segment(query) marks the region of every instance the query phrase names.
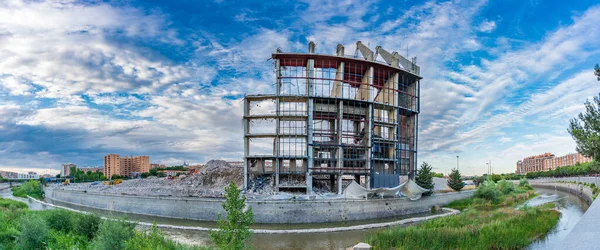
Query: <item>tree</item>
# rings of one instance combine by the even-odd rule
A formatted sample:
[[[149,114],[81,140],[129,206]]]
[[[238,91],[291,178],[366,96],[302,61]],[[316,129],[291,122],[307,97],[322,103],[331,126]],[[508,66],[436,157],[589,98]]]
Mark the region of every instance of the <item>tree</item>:
[[[586,111],[579,114],[578,118],[571,119],[568,131],[572,136],[575,141],[577,146],[576,148],[578,152],[586,156],[591,156],[595,161],[600,161],[600,95],[593,98],[593,103],[588,100],[585,103]]]
[[[452,188],[452,189],[456,191],[460,191],[465,185],[462,180],[461,174],[460,174],[459,170],[453,168],[449,176],[450,177],[448,181],[448,186]]]
[[[594,73],[597,77],[598,81],[600,81],[600,67],[597,63],[594,68],[595,72]]]
[[[245,204],[246,197],[240,194],[240,190],[232,181],[225,189],[225,201],[222,205],[227,214],[226,220],[223,219],[220,213],[218,215],[218,220],[217,222],[219,230],[218,231],[212,230],[210,232],[210,236],[214,244],[220,249],[231,249],[236,250],[245,248],[245,244],[250,236],[249,226],[254,222],[254,217],[252,212],[252,208]]]
[[[433,192],[434,187],[433,178],[432,166],[427,163],[428,162],[423,162],[419,169],[418,168],[417,173],[415,179],[416,184],[430,191],[423,193],[423,195],[428,196],[432,194]]]

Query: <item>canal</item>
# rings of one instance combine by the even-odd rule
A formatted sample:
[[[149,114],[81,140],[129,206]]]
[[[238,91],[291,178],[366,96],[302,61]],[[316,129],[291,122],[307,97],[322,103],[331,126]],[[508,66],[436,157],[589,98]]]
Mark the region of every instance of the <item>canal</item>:
[[[291,234],[253,234],[251,241],[253,248],[258,249],[345,249],[363,240],[369,234],[382,229],[370,229],[366,230],[359,230],[339,232]],[[536,206],[551,202],[556,203],[561,217],[556,227],[542,239],[536,241],[527,248],[529,249],[546,249],[550,248],[563,239],[574,227],[589,207],[585,201],[576,196],[569,193],[555,190],[535,188],[539,195],[525,203],[530,206]],[[162,218],[147,216],[116,213],[110,213],[103,210],[93,209],[65,204],[56,204],[80,210],[98,213],[104,216],[122,218],[143,222],[154,222],[161,224],[214,228],[216,223],[176,219]],[[430,212],[416,215],[376,220],[370,220],[347,223],[325,223],[306,225],[256,225],[252,228],[263,229],[288,229],[311,228],[326,228],[394,221],[404,219],[432,215]],[[162,228],[167,236],[179,242],[197,245],[209,245],[209,232],[203,231],[169,228]],[[52,208],[36,202],[12,196],[10,189],[0,190],[0,197],[15,199],[27,203],[32,209],[39,210]]]

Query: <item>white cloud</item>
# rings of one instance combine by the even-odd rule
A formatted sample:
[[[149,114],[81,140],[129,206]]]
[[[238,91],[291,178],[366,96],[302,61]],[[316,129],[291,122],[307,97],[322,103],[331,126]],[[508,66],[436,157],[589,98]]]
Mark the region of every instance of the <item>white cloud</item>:
[[[505,143],[513,141],[512,140],[512,138],[508,137],[504,137],[504,136],[499,139],[499,140],[501,143]]]
[[[485,20],[486,21],[481,22],[478,28],[480,32],[489,33],[493,31],[496,27],[496,22],[492,20],[493,21],[489,21]]]
[[[164,16],[160,14],[147,14],[139,9],[124,7],[120,8],[104,4],[84,4],[73,1],[56,1],[49,0],[40,2],[20,1],[11,1],[0,4],[0,58],[0,74],[8,77],[0,77],[0,88],[12,95],[29,95],[33,90],[37,97],[56,98],[67,98],[71,95],[86,93],[90,94],[121,91],[140,93],[150,93],[167,84],[193,77],[194,71],[184,66],[174,64],[163,58],[159,59],[128,42],[124,43],[110,40],[118,36],[123,36],[130,41],[137,39],[152,39],[171,44],[181,44],[176,31],[170,28]],[[42,89],[34,90],[33,85]]]

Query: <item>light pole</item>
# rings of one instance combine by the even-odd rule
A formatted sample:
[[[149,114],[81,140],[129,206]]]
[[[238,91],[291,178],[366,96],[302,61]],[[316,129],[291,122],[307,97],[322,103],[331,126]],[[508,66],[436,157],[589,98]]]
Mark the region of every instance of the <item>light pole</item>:
[[[490,173],[490,167],[489,162],[486,162],[487,168],[487,172],[489,176]]]
[[[456,156],[457,160],[457,172],[459,169],[459,156]]]

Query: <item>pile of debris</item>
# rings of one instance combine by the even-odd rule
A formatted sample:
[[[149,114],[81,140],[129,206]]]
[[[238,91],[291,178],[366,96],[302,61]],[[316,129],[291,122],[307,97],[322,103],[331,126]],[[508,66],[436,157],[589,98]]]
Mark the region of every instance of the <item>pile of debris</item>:
[[[163,196],[186,197],[223,197],[224,188],[231,182],[239,186],[243,186],[243,168],[232,166],[225,161],[219,160],[211,160],[200,170],[198,174],[190,176],[183,176],[171,180],[164,178],[151,177],[144,179],[125,180],[122,184],[108,186],[101,183],[84,183],[58,187],[61,189],[83,191],[90,193],[102,193],[121,194],[143,196]]]

